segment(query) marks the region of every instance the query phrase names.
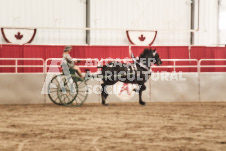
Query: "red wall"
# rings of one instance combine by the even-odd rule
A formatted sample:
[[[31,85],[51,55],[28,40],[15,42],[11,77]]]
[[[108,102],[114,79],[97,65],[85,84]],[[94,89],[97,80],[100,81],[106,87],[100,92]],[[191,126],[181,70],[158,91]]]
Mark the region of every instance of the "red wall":
[[[0,45],[0,58],[43,58],[44,60],[48,58],[61,58],[64,46],[34,45]],[[73,50],[71,52],[71,56],[75,58],[99,58],[97,59],[106,58],[124,58],[129,57],[129,46],[73,46]],[[226,47],[206,47],[202,46],[198,47],[191,47],[191,53],[190,51],[191,59],[213,59],[226,58]],[[160,55],[161,59],[189,59],[189,51],[188,46],[156,46],[155,48]],[[135,56],[139,56],[145,47],[137,46],[133,46],[132,51]],[[216,71],[226,71],[226,68],[206,68],[201,70],[204,71],[212,72]],[[32,72],[41,71],[42,69],[21,68],[18,72]],[[202,64],[217,65],[226,65],[226,60],[225,62],[221,61],[222,62],[206,62]],[[13,72],[16,70],[13,68],[0,68],[0,72]],[[0,65],[13,65],[15,61],[0,61]],[[36,64],[39,62],[29,61],[20,61],[19,64]],[[195,69],[190,69],[187,68],[183,69],[177,69],[177,71],[186,71],[184,72],[198,71]],[[154,71],[172,71],[172,69],[154,69]],[[193,63],[186,62],[182,62],[177,64],[178,65],[182,64],[189,65],[193,65]],[[172,62],[165,61],[162,65],[172,65]]]
[[[226,59],[226,47],[213,47],[197,46],[193,46],[191,50],[191,58],[194,59],[199,59],[197,60],[204,59]],[[217,67],[219,68],[202,68],[201,71],[206,72],[226,72],[226,68],[221,68]],[[202,65],[226,65],[226,61],[206,61],[201,64]]]

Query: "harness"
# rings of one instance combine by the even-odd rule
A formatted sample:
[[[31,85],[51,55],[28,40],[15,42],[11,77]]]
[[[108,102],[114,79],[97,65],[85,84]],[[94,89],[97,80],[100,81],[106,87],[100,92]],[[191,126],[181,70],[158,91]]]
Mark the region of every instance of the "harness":
[[[131,68],[135,70],[133,71],[137,71],[137,65],[144,69],[145,71],[142,72],[148,72],[145,74],[151,75],[152,70],[150,69],[145,65],[139,62],[137,62],[137,60],[134,56],[132,52],[131,53],[131,59],[132,59],[134,63],[131,65],[133,67]]]

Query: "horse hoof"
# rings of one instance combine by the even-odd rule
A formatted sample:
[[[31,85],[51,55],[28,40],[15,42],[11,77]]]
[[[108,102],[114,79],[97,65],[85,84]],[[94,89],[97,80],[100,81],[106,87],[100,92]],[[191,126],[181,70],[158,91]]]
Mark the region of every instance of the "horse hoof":
[[[133,91],[135,92],[139,92],[139,89],[134,88]]]
[[[104,101],[102,101],[102,105],[106,106],[110,105]]]
[[[141,105],[145,106],[147,104],[144,102],[140,102],[140,106]]]

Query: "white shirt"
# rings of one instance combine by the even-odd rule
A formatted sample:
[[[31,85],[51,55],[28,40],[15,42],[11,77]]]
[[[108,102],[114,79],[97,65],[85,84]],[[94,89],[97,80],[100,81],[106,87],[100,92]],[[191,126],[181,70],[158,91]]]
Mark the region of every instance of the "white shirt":
[[[71,55],[67,53],[63,53],[63,63],[67,63],[67,64],[69,68],[73,68],[74,66],[74,61],[73,61],[71,56],[69,56]]]

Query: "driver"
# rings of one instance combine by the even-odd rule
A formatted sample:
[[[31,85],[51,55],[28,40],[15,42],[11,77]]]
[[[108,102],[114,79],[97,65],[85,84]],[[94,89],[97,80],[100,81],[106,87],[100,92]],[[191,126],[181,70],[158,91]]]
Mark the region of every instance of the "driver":
[[[75,66],[75,64],[77,61],[72,60],[72,58],[69,53],[70,53],[71,49],[72,51],[72,46],[65,46],[63,54],[63,62],[66,62],[68,66],[69,69],[75,69],[80,77],[83,78],[84,78],[84,77],[81,72],[80,68],[77,66]]]

